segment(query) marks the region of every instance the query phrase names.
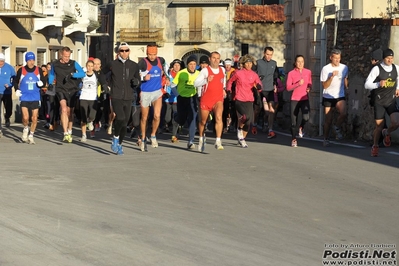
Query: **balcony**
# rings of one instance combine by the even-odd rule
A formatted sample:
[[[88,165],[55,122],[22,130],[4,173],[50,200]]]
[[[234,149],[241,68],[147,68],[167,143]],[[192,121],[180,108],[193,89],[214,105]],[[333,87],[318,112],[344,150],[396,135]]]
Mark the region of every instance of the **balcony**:
[[[179,43],[196,43],[209,42],[211,39],[211,29],[209,28],[194,29],[186,28],[180,28],[176,33],[176,42]]]
[[[43,13],[44,8],[42,2],[43,1],[37,0],[33,1],[13,0],[15,1],[8,0],[10,1],[1,1],[0,10],[0,17],[19,18],[42,18],[46,17]]]
[[[163,42],[163,28],[150,28],[146,29],[142,28],[120,28],[120,29],[117,33],[117,41],[119,42],[136,43],[150,43],[152,42],[159,43]]]
[[[74,8],[75,2],[67,0],[58,0],[58,2],[54,1],[47,1],[47,3],[44,7],[43,14],[45,14],[47,18],[39,18],[35,19],[34,24],[34,30],[37,31],[43,29],[48,26],[63,27],[67,27],[67,26],[77,22],[74,12]]]
[[[76,23],[72,24],[65,28],[65,35],[71,34],[75,32],[90,32],[98,28],[100,25],[98,21],[98,3],[94,1],[90,0],[75,0],[74,5],[74,15],[77,21]]]

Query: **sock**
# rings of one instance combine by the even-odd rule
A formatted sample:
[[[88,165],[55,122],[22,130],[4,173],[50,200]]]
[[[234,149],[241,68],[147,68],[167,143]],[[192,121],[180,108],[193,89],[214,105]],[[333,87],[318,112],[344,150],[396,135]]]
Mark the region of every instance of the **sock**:
[[[221,141],[221,138],[216,138],[216,142],[217,142]]]
[[[64,136],[70,134],[68,132],[64,132]]]
[[[69,129],[67,133],[70,135],[72,135],[72,128],[70,131]]]
[[[115,139],[119,139],[119,136],[114,136]]]
[[[34,132],[31,131],[30,133],[30,137],[31,135],[33,138]]]
[[[199,140],[202,141],[203,141],[203,137],[199,137]]]

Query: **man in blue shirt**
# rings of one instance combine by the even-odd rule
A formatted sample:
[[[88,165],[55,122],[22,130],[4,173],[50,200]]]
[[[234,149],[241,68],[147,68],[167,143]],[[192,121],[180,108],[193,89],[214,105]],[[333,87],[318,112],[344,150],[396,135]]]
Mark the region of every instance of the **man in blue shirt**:
[[[7,94],[11,95],[12,84],[12,80],[15,76],[15,69],[9,64],[5,62],[5,55],[2,53],[0,53],[0,110],[2,110],[2,104],[4,95],[8,95]],[[6,124],[9,125],[9,118],[11,114],[11,112],[7,112],[6,115]],[[0,117],[0,137],[2,137],[2,123],[1,114]]]

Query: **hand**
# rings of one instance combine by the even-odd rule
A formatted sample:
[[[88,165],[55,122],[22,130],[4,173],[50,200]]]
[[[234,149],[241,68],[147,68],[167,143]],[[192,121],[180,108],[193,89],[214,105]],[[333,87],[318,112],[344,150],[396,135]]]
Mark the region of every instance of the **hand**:
[[[9,86],[10,85],[6,84],[4,85],[7,90],[9,87]]]
[[[37,80],[37,86],[39,87],[43,87],[44,84],[43,83],[40,79],[38,82]]]
[[[303,85],[304,84],[304,80],[302,79],[300,79],[298,83],[299,85]]]
[[[131,81],[132,88],[133,87],[137,87],[139,84],[139,80],[137,78],[133,78]]]
[[[380,85],[381,89],[383,87],[385,87],[386,81],[387,80],[380,80]]]
[[[309,86],[306,90],[306,93],[309,93],[311,89]]]
[[[274,85],[274,93],[277,93],[278,89],[277,91],[277,87],[278,86]]]
[[[108,85],[106,93],[110,93],[111,91],[111,87],[109,86]]]
[[[207,81],[210,82],[213,80],[214,76],[215,75],[209,75]]]
[[[151,76],[151,74],[147,74],[146,76],[145,74],[144,80],[146,81],[150,80]]]
[[[397,89],[395,93],[395,96],[398,97],[399,97],[399,89]]]
[[[165,92],[162,96],[162,98],[165,100],[170,98],[170,94],[166,92],[166,94]]]
[[[21,91],[19,90],[16,91],[16,96],[19,97],[23,96],[22,95]]]
[[[336,70],[332,72],[332,77],[336,76],[340,73],[338,72],[340,71]]]

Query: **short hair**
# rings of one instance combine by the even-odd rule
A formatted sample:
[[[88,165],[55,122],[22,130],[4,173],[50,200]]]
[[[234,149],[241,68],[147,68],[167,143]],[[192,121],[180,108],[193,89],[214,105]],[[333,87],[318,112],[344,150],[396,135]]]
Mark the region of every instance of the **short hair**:
[[[332,49],[330,55],[331,56],[335,54],[337,55],[341,55],[341,50],[337,49]]]
[[[216,51],[214,51],[210,53],[210,57],[214,54],[218,54],[220,57],[220,53]]]
[[[272,47],[268,46],[266,47],[265,47],[264,52],[265,54],[267,50],[268,51],[274,52],[274,49]]]
[[[71,52],[71,49],[67,46],[63,46],[65,47],[62,47],[61,51],[64,52]]]

